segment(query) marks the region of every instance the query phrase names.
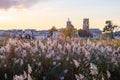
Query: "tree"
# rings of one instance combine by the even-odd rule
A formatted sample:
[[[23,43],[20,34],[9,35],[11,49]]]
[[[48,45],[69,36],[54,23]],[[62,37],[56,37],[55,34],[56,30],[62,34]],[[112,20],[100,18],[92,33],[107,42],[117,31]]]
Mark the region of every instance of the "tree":
[[[92,34],[89,32],[85,30],[79,29],[78,32],[79,37],[92,37]]]
[[[106,20],[106,25],[103,29],[103,32],[109,32],[110,34],[110,38],[113,39],[114,39],[114,37],[113,33],[114,29],[118,27],[117,25],[113,25],[112,21],[108,20],[107,22]]]
[[[62,36],[67,37],[71,37],[69,38],[74,37],[75,37],[77,32],[77,30],[72,26],[70,26],[66,28],[61,30],[60,33],[61,31]]]
[[[55,26],[53,26],[49,31],[51,37],[53,34],[53,32],[57,30]]]

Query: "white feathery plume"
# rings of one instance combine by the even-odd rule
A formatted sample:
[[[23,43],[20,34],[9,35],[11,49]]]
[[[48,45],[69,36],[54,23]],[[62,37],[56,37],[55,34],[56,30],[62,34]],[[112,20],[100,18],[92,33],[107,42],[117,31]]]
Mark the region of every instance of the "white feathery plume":
[[[24,74],[22,75],[24,75],[24,79],[27,79],[27,74],[24,70]]]
[[[29,73],[28,75],[28,80],[33,80],[31,76],[30,75]]]
[[[79,66],[79,62],[77,60],[73,59],[73,61],[74,65],[78,68]]]
[[[90,70],[92,75],[97,75],[98,73],[98,68],[96,67],[97,66],[92,63],[90,63]]]
[[[7,79],[7,73],[4,74],[5,79]]]
[[[32,69],[29,63],[28,66],[28,73],[30,74],[32,71]]]
[[[111,75],[109,71],[105,71],[107,72],[107,77],[108,79],[112,76]]]

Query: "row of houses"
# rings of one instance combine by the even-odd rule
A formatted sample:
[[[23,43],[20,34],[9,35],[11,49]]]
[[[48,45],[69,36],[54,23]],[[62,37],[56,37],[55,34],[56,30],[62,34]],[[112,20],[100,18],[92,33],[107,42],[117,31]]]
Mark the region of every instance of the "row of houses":
[[[13,38],[17,37],[21,38],[34,39],[44,39],[51,36],[50,35],[50,34],[48,30],[44,30],[38,31],[34,29],[28,29],[24,30],[0,30],[0,40],[4,39],[5,37],[9,37]],[[102,31],[98,29],[89,29],[89,31],[92,35],[92,38],[98,38],[102,35]],[[52,37],[57,38],[60,36],[60,32],[61,31],[57,30],[55,32],[54,30]],[[119,31],[115,33],[114,34],[116,39],[118,39],[119,38],[120,40],[120,31]]]
[[[10,37],[14,38],[17,37],[21,38],[34,39],[45,39],[46,37],[50,37],[50,34],[48,30],[44,30],[38,31],[34,29],[18,30],[14,29],[15,30],[0,30],[0,40],[4,38],[5,37]],[[53,37],[58,37],[59,35],[59,31],[54,31],[53,33]]]
[[[3,39],[3,37],[12,37],[13,38],[18,37],[22,38],[35,39],[43,39],[47,37],[50,37],[50,34],[48,30],[44,30],[38,31],[34,29],[18,30],[14,29],[15,30],[0,30],[0,39]],[[98,38],[102,33],[103,32],[97,29],[90,29],[91,34],[92,32],[93,38]],[[60,33],[59,30],[55,30],[57,31],[54,31],[52,36],[56,38],[59,37]]]

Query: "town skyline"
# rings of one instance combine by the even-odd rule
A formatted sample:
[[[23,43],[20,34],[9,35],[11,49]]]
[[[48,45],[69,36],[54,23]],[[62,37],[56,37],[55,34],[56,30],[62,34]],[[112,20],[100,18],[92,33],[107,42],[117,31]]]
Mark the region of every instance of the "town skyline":
[[[112,20],[114,25],[115,24],[120,25],[119,21],[120,17],[120,15],[119,17],[120,11],[117,9],[120,7],[119,2],[120,4],[120,1],[116,0],[109,0],[109,3],[108,0],[100,0],[102,1],[94,0],[62,0],[58,1],[54,0],[21,0],[23,1],[15,0],[1,0],[0,3],[0,30],[17,29],[32,29],[43,30],[47,30],[54,26],[59,29],[60,28],[65,28],[66,26],[67,17],[68,19],[69,17],[71,21],[74,26],[78,29],[82,29],[83,25],[83,19],[85,18],[89,18],[90,22],[89,21],[90,27],[91,28],[98,28],[101,30],[104,28],[106,19],[107,20]]]

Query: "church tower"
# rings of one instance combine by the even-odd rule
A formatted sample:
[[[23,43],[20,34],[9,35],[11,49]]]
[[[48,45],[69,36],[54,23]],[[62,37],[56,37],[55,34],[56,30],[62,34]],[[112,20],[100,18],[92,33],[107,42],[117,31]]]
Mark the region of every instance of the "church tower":
[[[72,25],[70,20],[69,19],[68,17],[68,21],[66,23],[66,27],[70,27]]]
[[[85,18],[84,20],[83,18],[83,30],[89,31],[89,18]]]

